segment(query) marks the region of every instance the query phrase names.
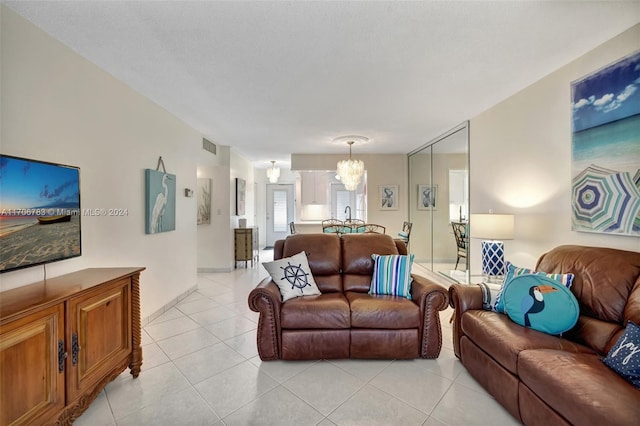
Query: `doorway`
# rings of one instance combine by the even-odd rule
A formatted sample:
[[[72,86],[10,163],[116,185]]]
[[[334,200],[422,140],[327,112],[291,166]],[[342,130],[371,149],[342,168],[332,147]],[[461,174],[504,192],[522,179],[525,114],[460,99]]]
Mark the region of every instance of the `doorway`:
[[[265,235],[266,247],[273,247],[275,241],[286,238],[289,233],[289,223],[294,221],[294,184],[267,184],[266,199],[267,208],[266,211],[266,231]]]

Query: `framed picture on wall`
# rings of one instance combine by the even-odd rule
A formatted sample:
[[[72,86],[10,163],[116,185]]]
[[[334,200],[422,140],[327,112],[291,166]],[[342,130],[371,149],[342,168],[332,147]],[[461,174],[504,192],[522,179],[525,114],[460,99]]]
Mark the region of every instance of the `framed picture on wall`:
[[[236,178],[236,215],[240,216],[245,214],[245,208],[246,186],[246,182],[244,179]]]
[[[571,83],[572,105],[572,187],[571,207],[573,231],[635,236],[640,236],[640,190],[638,186],[640,175],[640,131],[640,94],[636,93],[640,66],[640,50]]]
[[[398,185],[381,185],[379,188],[379,198],[380,196],[379,204],[381,210],[398,210]]]
[[[151,234],[171,231],[175,230],[176,218],[176,175],[150,169],[145,169],[145,230],[146,234]]]
[[[437,185],[419,184],[418,187],[417,210],[436,210],[437,204]]]
[[[211,220],[211,178],[197,178],[197,225],[206,224],[210,224]]]

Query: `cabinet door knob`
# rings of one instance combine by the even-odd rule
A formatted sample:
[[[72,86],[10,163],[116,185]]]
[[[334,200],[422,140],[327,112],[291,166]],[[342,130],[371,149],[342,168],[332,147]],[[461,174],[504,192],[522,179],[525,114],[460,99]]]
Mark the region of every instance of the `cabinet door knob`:
[[[72,364],[73,366],[77,365],[78,359],[78,352],[80,351],[80,347],[78,343],[78,338],[77,333],[73,333],[72,338]]]
[[[64,349],[64,342],[61,340],[59,340],[58,345],[58,361],[59,373],[63,373],[64,369],[65,360],[68,356],[67,352]]]

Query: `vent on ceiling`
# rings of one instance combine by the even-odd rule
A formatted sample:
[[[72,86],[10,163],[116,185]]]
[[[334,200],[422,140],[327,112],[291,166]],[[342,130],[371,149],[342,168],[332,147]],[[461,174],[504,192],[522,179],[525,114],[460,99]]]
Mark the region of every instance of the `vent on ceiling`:
[[[215,155],[217,150],[217,148],[215,144],[204,138],[203,137],[202,143],[203,149],[210,152]]]

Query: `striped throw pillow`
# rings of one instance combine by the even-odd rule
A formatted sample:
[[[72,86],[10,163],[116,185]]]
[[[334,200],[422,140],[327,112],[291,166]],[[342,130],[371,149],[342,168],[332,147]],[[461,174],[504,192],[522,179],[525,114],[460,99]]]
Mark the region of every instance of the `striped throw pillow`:
[[[372,258],[374,262],[374,270],[369,294],[391,295],[404,297],[411,300],[411,269],[414,258],[414,254],[406,255],[382,255],[372,254]]]

